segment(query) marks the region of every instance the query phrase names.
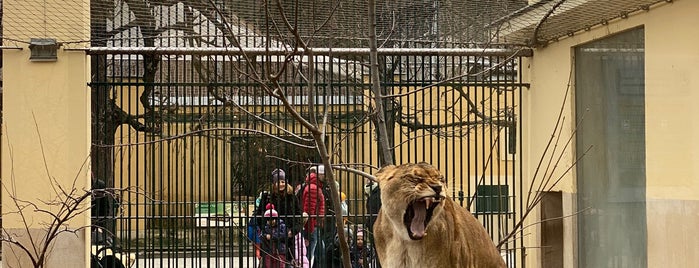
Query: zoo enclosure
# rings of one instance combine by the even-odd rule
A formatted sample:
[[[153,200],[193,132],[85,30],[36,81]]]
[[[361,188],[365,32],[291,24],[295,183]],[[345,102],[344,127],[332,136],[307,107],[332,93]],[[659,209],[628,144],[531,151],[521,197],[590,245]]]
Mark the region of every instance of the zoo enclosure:
[[[145,265],[188,259],[194,262],[210,262],[209,266],[221,265],[213,257],[252,257],[254,253],[245,231],[258,192],[269,189],[271,172],[275,167],[284,169],[291,184],[296,186],[303,179],[309,166],[317,164],[319,159],[307,131],[284,110],[279,100],[264,94],[259,84],[246,75],[280,63],[285,52],[260,49],[245,50],[173,48],[91,48],[90,53],[101,69],[91,85],[96,95],[97,110],[109,110],[112,104],[131,114],[140,114],[140,130],[125,124],[116,128],[113,136],[98,140],[114,139],[113,144],[94,144],[112,157],[112,162],[103,162],[96,170],[114,189],[121,189],[119,214],[103,216],[114,219],[112,229],[124,251],[136,253]],[[386,96],[386,118],[397,163],[426,161],[437,167],[447,178],[451,197],[476,214],[496,242],[514,230],[523,208],[521,157],[521,88],[521,58],[529,51],[498,48],[478,50],[454,47],[443,49],[381,49],[382,90]],[[378,165],[375,131],[370,121],[371,105],[367,49],[314,49],[312,57],[299,55],[279,86],[287,93],[287,100],[306,117],[327,115],[326,144],[331,151],[333,164],[373,173]],[[366,196],[362,188],[367,180],[355,174],[337,169],[336,177],[348,198],[350,229],[362,228],[369,216],[365,209]],[[517,236],[501,248],[509,263],[522,266],[522,239]],[[227,258],[225,268],[234,264],[252,266],[253,258]],[[315,84],[308,84],[300,74],[305,67],[315,71]],[[157,69],[146,69],[148,59],[159,58]],[[309,96],[315,96],[316,112],[308,110]],[[146,90],[152,91],[145,102],[141,95]],[[243,61],[242,52],[255,62]]]

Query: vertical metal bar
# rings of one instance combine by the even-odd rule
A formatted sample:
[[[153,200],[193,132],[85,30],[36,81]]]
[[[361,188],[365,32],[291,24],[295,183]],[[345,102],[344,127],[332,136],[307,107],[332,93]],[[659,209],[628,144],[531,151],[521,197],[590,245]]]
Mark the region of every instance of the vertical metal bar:
[[[508,188],[506,199],[508,206],[506,207],[500,202],[500,211],[505,215],[510,213],[509,208],[510,204],[514,204],[510,199],[510,192],[514,191],[515,184],[511,181],[512,177],[510,165],[513,163],[510,154],[509,133],[511,129],[510,125],[506,125],[508,126],[501,128],[505,131],[498,131],[499,136],[498,143],[500,143],[498,147],[501,151],[502,160],[500,160],[500,163],[504,163],[505,184]],[[512,98],[511,96],[514,91],[514,82],[510,78],[512,71],[510,68],[512,60],[504,59],[503,68],[504,89],[502,101],[504,105],[498,105],[498,111],[501,111],[503,117],[507,120],[509,120],[510,107],[512,107]],[[505,226],[505,228],[500,228],[508,231],[511,217],[503,218],[503,214],[499,218],[498,226]],[[495,242],[497,243],[502,239],[504,235],[502,232],[498,232]],[[507,245],[504,245],[504,248],[500,250],[507,253]],[[498,196],[498,200],[502,200],[502,192]]]
[[[431,90],[427,89],[416,92],[416,103],[419,102],[421,110],[420,113],[422,117],[422,122],[426,122],[425,117],[430,114],[429,107],[427,106],[428,102],[425,100],[425,96],[430,96]],[[421,83],[426,76],[425,73],[425,56],[416,56],[415,63],[420,65],[416,68],[416,72],[415,79],[413,82],[414,88],[418,87],[423,83]],[[428,147],[428,143],[427,142],[430,136],[428,130],[423,128],[420,132],[421,135],[419,139],[422,147],[417,147],[415,148],[423,148],[421,157],[414,162],[425,161],[429,161],[427,158],[427,150],[423,149]],[[428,93],[424,92],[427,91]]]
[[[197,159],[192,159],[193,163],[192,165],[195,173],[193,179],[197,180],[197,190],[195,202],[203,206],[205,201],[203,198],[204,194],[203,190],[205,186],[202,171],[202,166],[201,166],[203,150],[203,139],[200,135],[191,141],[193,146],[192,150]],[[195,227],[195,233],[197,237],[197,245],[204,245],[204,235],[206,235],[205,230]],[[201,260],[204,256],[201,249],[195,252],[194,256],[197,258],[192,261],[200,266],[202,265]],[[202,85],[198,85],[195,92],[193,92],[192,101],[201,99],[199,95],[203,87]],[[202,107],[197,105],[196,110],[197,114],[202,114]],[[200,64],[203,68],[209,61],[203,61],[203,56]],[[204,78],[199,77],[200,81]],[[192,106],[193,110],[196,108]],[[201,26],[199,26],[199,27],[201,31]]]
[[[187,231],[189,237],[193,248],[200,243],[197,242],[199,237],[196,231],[196,224],[197,218],[195,218],[196,195],[195,185],[196,181],[195,179],[194,152],[195,136],[187,136],[185,138],[186,144],[188,144],[190,148],[182,148],[185,156],[183,162],[188,164],[183,165],[184,173],[185,178],[189,185],[187,189],[187,203],[188,215],[191,215],[189,227]],[[184,95],[185,99],[192,100],[195,98],[194,93],[197,87],[192,84]],[[185,106],[182,111],[183,116],[194,112],[194,108],[191,106]],[[193,66],[188,73],[192,83],[195,81],[195,70]],[[191,261],[194,262],[194,259],[197,255],[197,250],[193,250],[192,254],[190,254]],[[187,128],[186,120],[183,120],[183,128]],[[194,61],[196,55],[191,55],[191,60]]]
[[[120,187],[127,176],[124,175],[124,159],[131,159],[131,149],[126,149],[122,147],[118,148],[119,156],[119,160],[109,164],[116,165],[117,161],[120,169],[121,167],[120,176]],[[124,68],[124,60],[119,60],[117,65],[114,56],[116,55],[111,55],[111,62],[112,70],[111,77],[117,77],[115,68],[118,64],[120,73],[117,79],[119,81],[124,81],[123,73],[125,69],[130,72],[126,75],[130,77],[131,65],[127,61],[127,68]],[[118,95],[120,97],[120,107],[124,107],[124,91],[123,87],[117,87],[118,89],[108,86],[104,88],[111,88],[112,90],[111,94],[106,94],[112,99],[116,101]],[[124,128],[120,128],[118,136],[123,137],[124,132]],[[130,203],[132,196],[130,190],[127,195]],[[111,178],[115,178],[115,174],[105,174]],[[128,168],[129,172],[126,174],[131,174],[131,167],[129,163]],[[129,216],[131,216],[131,207],[129,204]],[[105,64],[105,74],[109,68]],[[136,215],[138,215],[139,210],[137,205],[136,210]],[[138,220],[136,223],[136,228],[140,227]],[[135,196],[136,202],[138,203],[139,196]],[[135,181],[139,182],[139,177],[137,176]],[[105,104],[110,100],[106,100],[102,103]],[[114,172],[116,167],[113,166],[112,172]],[[123,143],[123,138],[118,142]],[[105,135],[109,135],[106,133],[99,133]],[[116,132],[114,136],[117,136]],[[128,140],[131,141],[130,137]],[[126,93],[129,94],[130,91]]]
[[[493,155],[497,152],[494,146],[494,136],[498,134],[494,131],[497,130],[497,126],[490,121],[487,126],[488,138],[488,145],[487,149],[488,153],[488,162],[489,180],[488,185],[492,186],[495,185],[496,180],[494,171],[497,169],[497,157]],[[489,118],[494,118],[493,108],[494,106],[493,102],[496,96],[494,93],[493,72],[498,70],[492,70],[485,79],[488,85],[487,87],[488,109],[483,112],[487,113]],[[489,227],[488,229],[492,238],[495,228],[495,219],[497,216],[497,212],[491,210],[488,216],[490,220]],[[488,56],[489,68],[493,68],[497,65],[496,59],[498,57]],[[492,193],[490,199],[493,200]]]
[[[519,179],[519,202],[520,206],[519,209],[520,213],[523,213],[523,203],[522,203],[524,183],[523,174],[524,174],[523,169],[524,156],[522,152],[523,152],[523,134],[522,127],[524,123],[523,120],[523,107],[522,107],[524,103],[522,99],[523,90],[521,85],[522,79],[522,57],[518,57],[518,62],[517,60],[518,68],[518,74],[517,78],[520,85],[518,89],[518,113],[519,117],[517,117],[517,143],[519,156],[516,161],[518,162],[519,169],[517,174]],[[525,256],[525,252],[524,239],[520,235],[519,241],[520,243],[519,248],[521,249],[520,254],[520,259],[523,267],[527,267],[524,260]],[[523,216],[520,214],[519,219]]]
[[[137,238],[144,238],[152,243],[125,245],[136,252],[146,252],[154,266],[157,258],[188,256],[182,253],[187,247],[195,247],[194,257],[199,264],[220,265],[211,258],[226,255],[244,255],[242,247],[250,244],[240,241],[235,245],[232,226],[228,228],[227,237],[222,236],[212,228],[199,233],[193,223],[192,208],[197,203],[231,201],[236,186],[230,181],[232,170],[228,163],[232,158],[229,134],[218,131],[196,137],[183,138],[185,142],[161,143],[126,147],[115,152],[115,163],[121,168],[118,186],[145,185],[148,198],[126,193],[124,197],[124,215],[119,220],[118,228],[126,243]],[[522,210],[522,156],[512,156],[507,151],[508,141],[498,127],[484,122],[471,130],[451,128],[437,131],[454,137],[448,148],[434,147],[442,137],[425,130],[413,130],[395,137],[398,162],[431,161],[447,175],[455,186],[458,178],[461,189],[452,189],[453,196],[462,195],[465,187],[467,195],[475,193],[471,187],[488,174],[490,185],[509,184],[513,192],[508,199],[517,218]],[[222,126],[221,118],[231,118],[234,114],[231,108],[221,112],[208,98],[206,87],[201,84],[182,86],[178,83],[196,83],[194,69],[179,65],[191,63],[184,60],[166,60],[161,65],[157,85],[146,85],[131,74],[143,71],[142,61],[123,54],[118,61],[114,54],[112,61],[114,81],[113,87],[120,106],[142,112],[135,89],[145,86],[158,86],[163,97],[183,97],[192,103],[198,100],[202,104],[196,107],[182,107],[173,113],[174,122],[163,121],[164,135],[171,136],[188,130],[179,120],[193,113],[200,115],[209,114],[211,122],[202,122],[204,128]],[[520,70],[505,70],[508,75],[502,82],[493,76],[484,78],[465,77],[449,86],[454,87],[465,81],[465,88],[481,110],[489,117],[497,117],[501,111],[516,106],[516,127],[518,154],[522,152],[521,87],[515,85],[521,74],[521,62],[517,62]],[[465,58],[456,56],[443,59],[430,56],[400,55],[395,58],[402,61],[397,68],[398,77],[385,77],[382,86],[395,91],[411,90],[431,83],[435,70],[457,73],[455,69],[468,70],[472,63],[493,64],[502,58]],[[315,90],[328,101],[322,106],[333,116],[363,108],[361,104],[330,104],[337,96],[349,101],[357,93],[364,93],[365,82],[356,83],[334,73],[343,70],[325,57],[316,57],[316,83],[310,87],[296,83],[297,76],[287,74],[285,88],[292,91],[305,88]],[[440,107],[448,108],[449,103],[439,103],[444,97],[456,101],[456,91],[440,97],[441,86],[402,97],[404,111],[410,116],[417,116],[427,124],[439,124],[443,121],[456,121],[456,117],[434,109]],[[351,162],[374,163],[373,143],[365,141],[365,135],[351,135],[337,128],[328,128],[328,147],[334,153],[343,148],[355,146],[355,152],[346,150],[337,156]],[[364,200],[360,180],[350,181],[354,176],[338,171],[338,179],[354,212],[352,221],[359,222]],[[223,77],[225,83],[233,79],[232,64],[242,64],[213,56],[202,63],[213,77]],[[496,239],[495,227],[515,228],[511,221],[494,213],[479,215]],[[128,142],[141,141],[156,141],[157,137],[134,132],[124,127],[119,129],[117,138]],[[285,117],[281,109],[275,114],[280,125],[297,132],[307,133]],[[167,242],[171,230],[188,228],[182,234],[187,245]],[[456,172],[457,159],[445,160],[441,158],[461,154],[467,165]],[[496,87],[503,84],[510,89],[503,97],[496,97]],[[268,110],[257,98],[251,108],[260,113]],[[365,71],[356,63],[344,62],[344,70],[359,68],[363,75]],[[248,134],[239,134],[250,141],[259,138]],[[252,172],[248,172],[254,184],[261,184]],[[332,124],[345,127],[350,123],[344,120]],[[465,100],[461,98],[457,107],[464,111]],[[510,77],[509,72],[519,71],[518,77]],[[260,127],[259,123],[250,121],[250,127]],[[250,91],[259,90],[251,85],[246,85]],[[387,69],[390,60],[383,58]],[[177,264],[163,262],[162,265],[172,266]],[[231,86],[227,85],[221,89],[232,90]],[[523,248],[523,242],[520,237],[517,241]],[[122,73],[115,73],[118,65]],[[359,127],[359,132],[370,131]],[[180,232],[175,232],[175,237],[180,238]],[[188,149],[183,154],[178,149]],[[184,148],[184,143],[192,147]]]
[[[167,201],[166,214],[162,216],[166,219],[166,231],[168,254],[171,258],[177,259],[178,255],[177,243],[172,243],[177,236],[175,232],[177,225],[177,219],[172,217],[177,215],[177,191],[173,191],[176,186],[176,177],[173,181],[173,175],[170,155],[172,143],[153,144],[161,148],[161,156],[159,166],[162,166],[160,175],[167,185]],[[177,76],[172,75],[172,65],[171,58],[166,55],[159,57],[166,62],[161,62],[160,69],[160,78],[158,87],[160,95],[153,93],[153,99],[158,97],[169,96],[169,90],[171,85],[177,81]],[[172,130],[167,126],[167,122],[163,117],[163,110],[161,106],[157,109],[160,122],[161,133],[164,134],[167,128],[167,134]],[[169,8],[161,8],[160,13],[161,18],[172,18],[173,14],[171,13]],[[160,40],[170,46],[172,37],[168,37]],[[166,82],[169,86],[162,86]],[[177,18],[177,13],[173,16]]]
[[[456,199],[460,206],[463,206],[463,188],[464,166],[460,164],[464,161],[463,146],[463,136],[461,131],[464,127],[453,128],[453,132],[454,142],[452,152],[454,157],[451,157],[450,164],[454,167],[460,167],[458,173],[454,172],[454,177],[450,186],[452,189],[452,196]],[[444,75],[448,75],[450,73],[454,76],[460,75],[456,71],[459,70],[461,59],[460,57],[447,57],[446,62],[451,62],[450,65],[451,68],[445,69]],[[457,89],[452,89],[451,98],[455,106],[454,109],[459,110],[458,114],[462,119],[464,115],[463,105],[463,101],[457,93]],[[454,81],[454,87],[458,87],[463,91],[463,79],[460,78]],[[457,113],[455,112],[451,114],[450,122],[457,122]],[[456,161],[456,155],[459,155],[459,165]],[[459,191],[456,190],[457,181],[458,179]],[[468,114],[466,114],[465,120],[468,120]]]
[[[478,130],[480,126],[475,124],[468,129],[467,137],[469,141],[468,145],[469,157],[469,174],[468,192],[468,201],[467,205],[469,209],[473,208],[474,195],[477,194],[475,190],[479,183],[480,175],[481,177],[480,171],[478,153]],[[468,86],[468,98],[472,101],[474,106],[479,103],[479,96],[477,86]],[[467,56],[467,71],[472,69],[471,64],[477,71],[479,62],[477,56]],[[476,85],[477,81],[476,76],[468,75],[468,82]],[[476,114],[472,117],[477,120],[478,118]],[[481,218],[478,213],[476,217]],[[470,106],[469,110],[473,108]],[[473,113],[477,112],[478,111],[473,111]]]
[[[448,175],[449,173],[447,167],[441,166],[443,149],[440,145],[440,140],[445,138],[441,135],[444,131],[439,127],[440,123],[441,115],[443,112],[439,107],[439,103],[441,99],[442,93],[439,86],[434,86],[430,88],[430,96],[429,105],[431,112],[430,121],[430,125],[437,125],[436,133],[431,133],[430,138],[430,143],[432,148],[436,148],[437,152],[430,154],[430,162],[444,173],[443,175]],[[429,56],[429,70],[428,68],[429,79],[427,85],[437,81],[436,78],[439,67],[438,56]]]
[[[411,57],[407,55],[406,66],[407,74],[406,81],[407,91],[412,89],[410,82],[416,81],[417,72],[416,68],[417,64],[417,56],[412,56],[412,63],[411,61]],[[418,136],[425,133],[422,131],[417,131],[408,137],[411,146],[407,148],[408,153],[413,149],[416,153],[414,154],[408,154],[413,157],[408,157],[407,161],[412,162],[418,162],[420,158],[417,153],[417,150],[419,143]],[[408,119],[413,113],[416,117],[419,115],[418,98],[416,93],[412,97],[412,104],[407,107],[408,113]],[[410,96],[408,99],[410,104]]]
[[[175,241],[174,255],[176,259],[183,257],[180,253],[184,252],[185,245],[180,242],[181,230],[184,226],[181,216],[186,215],[182,200],[180,189],[184,189],[180,183],[179,158],[175,155],[181,142],[179,139],[173,144],[167,143],[168,147],[167,151],[170,175],[167,177],[174,181],[174,187],[176,209],[174,213],[177,218],[171,232]],[[163,122],[168,128],[167,136],[177,135],[181,129],[177,119],[179,111],[175,110],[174,121],[163,120]],[[164,95],[161,90],[161,97],[168,99],[168,106],[171,105],[170,101],[172,97],[178,97],[181,90],[179,85],[175,86],[174,90],[169,84]],[[185,80],[180,73],[181,63],[178,57],[174,59],[174,82],[179,84]],[[168,56],[169,62],[172,58]]]
[[[370,90],[367,89],[372,88],[370,84],[365,82],[365,78],[370,77],[371,73],[367,72],[365,68],[360,68],[360,75],[361,73],[360,79],[361,79],[359,87],[355,89],[360,91],[363,96],[363,101],[368,105],[371,101]],[[362,137],[362,144],[369,144],[369,148],[367,148],[370,152],[365,154],[368,158],[368,163],[375,163],[374,156],[374,152],[375,150],[372,142],[367,142],[364,134]],[[367,131],[371,134],[372,129],[371,126],[370,118],[368,118],[367,125]],[[367,62],[366,56],[361,56],[361,62]],[[384,69],[388,68],[386,59],[384,62]],[[381,85],[382,89],[385,85]],[[380,81],[386,81],[384,79]]]
[[[218,211],[222,209],[225,211],[225,205],[220,202],[224,201],[221,197],[219,190],[221,186],[219,178],[219,162],[218,153],[220,149],[218,138],[218,131],[213,131],[210,135],[208,139],[211,143],[209,147],[209,157],[207,160],[209,164],[209,177],[211,181],[212,200],[216,205],[216,216],[219,216]],[[215,246],[212,250],[212,256],[217,257],[221,248],[224,248],[221,230],[226,228],[219,225],[220,219],[216,218],[217,225],[214,231],[215,242],[214,243]],[[216,123],[219,112],[213,104],[213,100],[212,102],[207,102],[207,116],[211,118],[211,122],[208,123],[209,128],[216,127]],[[215,64],[215,81],[217,83],[222,71],[219,67],[220,62],[217,55],[214,60]],[[208,87],[205,95],[203,96],[210,101]],[[220,208],[219,205],[224,206],[224,208]]]

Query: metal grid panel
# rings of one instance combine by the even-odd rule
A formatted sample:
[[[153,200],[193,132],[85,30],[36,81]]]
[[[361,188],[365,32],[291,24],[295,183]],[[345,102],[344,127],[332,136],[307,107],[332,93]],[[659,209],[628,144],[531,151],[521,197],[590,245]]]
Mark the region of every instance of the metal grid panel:
[[[260,47],[268,43],[272,46],[292,45],[296,42],[294,38],[279,32],[286,32],[288,27],[295,27],[304,41],[310,46],[321,47],[367,47],[368,10],[366,1],[309,0],[287,1],[215,0],[197,1],[175,0],[90,0],[91,34],[89,39],[66,36],[58,41],[83,48],[90,42],[92,46],[133,47],[138,46],[173,47],[224,47],[239,44],[244,47]],[[463,46],[487,43],[497,43],[496,37],[486,25],[526,5],[526,0],[470,1],[401,0],[397,1],[379,0],[377,4],[377,35],[385,47],[415,47],[418,41],[429,47]],[[61,5],[56,1],[7,1],[19,10],[27,10],[23,15],[29,18],[33,13],[32,8],[39,10],[47,9],[61,15]],[[78,18],[55,16],[56,21],[79,28],[73,30],[84,30]],[[4,33],[7,37],[24,32],[26,27],[21,29],[10,29]],[[45,34],[50,37],[57,34],[49,31]]]
[[[17,42],[28,43],[30,38],[53,38],[59,41],[71,41],[88,40],[89,24],[89,4],[82,0],[49,1],[45,0],[5,0],[0,2],[3,10],[1,14],[2,18],[3,29],[2,36],[4,41],[4,45],[12,44],[12,42]],[[74,7],[83,7],[83,10],[77,9]]]
[[[307,132],[279,108],[278,101],[259,90],[261,85],[242,73],[263,72],[267,68],[278,68],[279,61],[266,62],[264,58],[251,64],[229,55],[166,54],[126,52],[122,54],[111,53],[91,55],[97,63],[91,84],[98,111],[108,111],[113,108],[139,116],[136,125],[121,125],[110,133],[96,128],[93,132],[97,154],[105,158],[94,160],[93,169],[106,186],[125,190],[120,192],[117,213],[95,217],[116,235],[114,242],[125,252],[136,256],[135,267],[169,266],[176,267],[189,263],[196,266],[219,267],[254,267],[257,263],[253,245],[245,234],[247,223],[256,216],[250,209],[261,190],[269,189],[271,169],[283,167],[291,184],[296,185],[304,178],[307,168],[318,160]],[[477,185],[496,185],[508,188],[507,208],[476,214],[497,242],[514,229],[523,207],[521,157],[516,156],[521,150],[521,106],[519,102],[521,92],[519,57],[455,54],[444,56],[426,52],[421,54],[395,54],[382,56],[384,91],[395,96],[387,100],[390,124],[398,163],[427,161],[439,168],[448,180],[451,196],[459,203],[475,211]],[[368,77],[367,54],[334,55],[315,55],[314,85],[310,86],[291,70],[280,85],[293,104],[305,104],[310,90],[315,92],[320,110],[312,114],[298,106],[304,117],[329,114],[327,138],[335,163],[373,173],[378,160],[366,101],[369,86],[362,77]],[[365,227],[370,216],[365,209],[364,179],[352,173],[336,170],[341,191],[346,192],[349,211],[348,224],[354,232]],[[516,237],[501,247],[510,264],[520,266],[524,250],[522,237]],[[336,231],[323,230],[322,235],[331,244]],[[115,117],[95,119],[104,124],[114,124]],[[296,146],[279,142],[278,138],[292,140]],[[152,94],[141,97],[144,90],[151,90]],[[514,140],[506,139],[506,133],[512,133]],[[282,132],[272,124],[291,131]],[[156,68],[146,67],[156,62]]]
[[[560,38],[572,35],[579,31],[588,30],[596,26],[605,25],[615,19],[626,18],[636,12],[648,11],[652,6],[673,1],[659,0],[617,0],[613,1],[601,0],[541,0],[492,23],[490,27],[499,31],[501,35],[501,42],[531,46],[539,46],[556,40]]]
[[[109,46],[124,47],[145,46],[168,47],[220,47],[231,46],[236,42],[230,38],[231,33],[238,37],[237,42],[245,47],[260,47],[267,43],[274,47],[294,44],[295,40],[287,35],[277,35],[286,28],[275,1],[266,5],[258,1],[240,0],[179,1],[123,0],[94,0],[90,1],[78,0],[56,1],[37,0],[27,1],[4,0],[4,25],[3,36],[6,46],[10,41],[24,42],[37,37],[55,38],[65,46]],[[542,0],[528,6],[525,0],[471,1],[422,1],[402,0],[398,1],[377,1],[377,36],[385,47],[460,47],[484,44],[540,45],[579,31],[605,24],[611,20],[626,17],[636,12],[646,10],[667,0]],[[280,2],[290,25],[298,28],[300,34],[311,47],[366,47],[367,12],[366,1],[299,0]],[[91,35],[87,34],[86,24],[91,21]],[[85,6],[85,10],[81,11],[67,6]],[[89,7],[90,18],[85,16]]]
[[[180,37],[196,32],[211,37],[208,41],[219,45],[223,44],[221,26],[227,23],[238,36],[251,39],[242,41],[246,46],[253,47],[260,42],[254,39],[285,27],[276,1],[224,0],[212,0],[198,1],[176,0],[2,0],[2,5],[11,12],[5,12],[3,20],[10,26],[4,29],[3,36],[5,40],[27,41],[31,37],[55,38],[63,44],[76,44],[81,47],[99,40],[110,40],[110,46],[131,46],[148,45],[136,39],[157,39],[154,43],[160,46],[193,46]],[[396,1],[378,0],[377,5],[378,37],[391,43],[422,40],[467,43],[493,42],[492,35],[485,25],[524,6],[527,0],[468,1],[402,0]],[[279,1],[291,25],[298,28],[302,36],[313,45],[321,47],[349,47],[366,46],[367,10],[367,1],[309,0]],[[92,36],[88,36],[86,25],[92,21]],[[280,38],[279,42],[295,42]],[[85,7],[81,11],[76,6]]]

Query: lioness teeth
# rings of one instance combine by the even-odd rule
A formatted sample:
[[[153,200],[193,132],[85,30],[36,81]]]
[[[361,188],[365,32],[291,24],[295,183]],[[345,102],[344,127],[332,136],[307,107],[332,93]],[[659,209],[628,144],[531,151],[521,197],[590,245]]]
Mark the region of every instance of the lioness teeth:
[[[424,201],[426,205],[427,208],[432,208],[432,205],[441,202],[441,198],[438,199],[434,197],[424,197],[417,201]]]

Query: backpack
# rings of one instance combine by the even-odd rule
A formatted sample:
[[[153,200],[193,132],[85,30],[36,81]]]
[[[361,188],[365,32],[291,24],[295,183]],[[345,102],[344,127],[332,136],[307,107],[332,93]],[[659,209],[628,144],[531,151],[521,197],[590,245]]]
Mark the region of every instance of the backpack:
[[[247,237],[252,243],[257,244],[261,243],[260,230],[260,228],[257,223],[257,218],[251,218],[247,225]]]

